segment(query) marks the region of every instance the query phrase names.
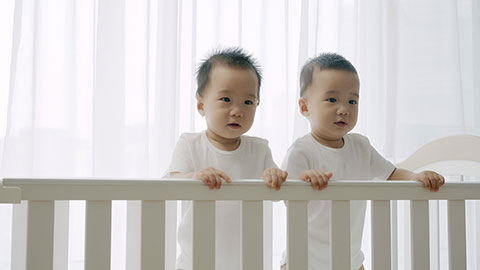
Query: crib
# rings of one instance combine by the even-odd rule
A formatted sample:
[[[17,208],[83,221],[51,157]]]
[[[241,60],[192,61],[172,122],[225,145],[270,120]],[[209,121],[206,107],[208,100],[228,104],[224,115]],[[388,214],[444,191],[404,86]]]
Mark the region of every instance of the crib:
[[[110,269],[112,200],[140,201],[139,213],[138,262],[132,269],[173,269],[171,263],[175,258],[175,240],[166,214],[168,202],[178,200],[193,200],[194,209],[193,242],[193,261],[194,269],[206,270],[215,269],[215,200],[242,200],[242,269],[269,269],[266,260],[271,254],[271,244],[264,242],[264,228],[273,225],[265,217],[264,201],[286,200],[286,208],[288,269],[307,269],[307,205],[309,200],[332,200],[330,235],[331,239],[331,259],[332,269],[350,269],[350,244],[349,212],[350,200],[371,200],[372,269],[396,269],[394,261],[396,246],[396,200],[410,200],[410,222],[411,268],[417,270],[431,269],[432,254],[430,240],[432,216],[431,204],[437,200],[448,200],[448,240],[449,269],[467,269],[465,200],[480,200],[480,182],[450,181],[437,193],[426,191],[420,183],[409,181],[339,181],[330,183],[328,188],[320,192],[314,190],[305,182],[289,179],[279,191],[269,190],[262,180],[252,179],[238,180],[217,190],[212,191],[198,181],[158,179],[40,179],[5,178],[0,188],[0,203],[17,204],[25,200],[26,209],[24,221],[25,235],[16,240],[25,243],[25,250],[13,248],[12,255],[22,262],[16,264],[12,261],[12,269],[67,269],[64,249],[65,243],[65,224],[59,216],[65,209],[61,202],[72,200],[85,200],[85,269]],[[425,145],[399,166],[413,170],[433,168],[445,175],[454,174],[480,177],[480,152],[471,149],[480,149],[480,138],[473,136],[454,136]],[[477,253],[480,234],[480,203],[475,201]]]

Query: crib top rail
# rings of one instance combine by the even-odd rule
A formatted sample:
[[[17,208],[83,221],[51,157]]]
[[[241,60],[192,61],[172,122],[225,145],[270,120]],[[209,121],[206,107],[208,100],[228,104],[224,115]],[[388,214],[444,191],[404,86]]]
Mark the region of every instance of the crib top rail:
[[[20,203],[21,199],[21,191],[19,187],[14,187],[16,186],[10,187],[2,186],[1,181],[0,184],[0,203]]]
[[[235,180],[229,184],[223,184],[220,190],[209,190],[207,186],[199,181],[188,179],[122,179],[74,178],[70,179],[12,178],[5,178],[0,189],[0,202],[17,203],[21,193],[21,200],[97,200],[101,201],[112,200],[480,200],[480,182],[448,182],[437,192],[431,192],[423,188],[422,183],[411,181],[331,181],[327,188],[321,191],[313,190],[309,183],[298,180],[288,180],[279,191],[272,190],[265,186],[264,180],[255,179]],[[7,197],[7,191],[14,192]]]

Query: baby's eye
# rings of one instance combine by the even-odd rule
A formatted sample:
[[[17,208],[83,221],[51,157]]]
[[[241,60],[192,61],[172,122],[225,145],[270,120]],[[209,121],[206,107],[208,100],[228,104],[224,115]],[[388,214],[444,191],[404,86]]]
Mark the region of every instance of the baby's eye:
[[[254,104],[252,100],[246,100],[244,103],[248,105],[250,105]]]
[[[331,102],[333,102],[331,103],[338,101],[334,98],[327,98],[326,101]]]
[[[229,102],[232,100],[228,97],[223,97],[218,100],[221,100],[225,102]]]
[[[350,104],[354,105],[358,103],[357,102],[356,100],[350,100],[349,103]]]

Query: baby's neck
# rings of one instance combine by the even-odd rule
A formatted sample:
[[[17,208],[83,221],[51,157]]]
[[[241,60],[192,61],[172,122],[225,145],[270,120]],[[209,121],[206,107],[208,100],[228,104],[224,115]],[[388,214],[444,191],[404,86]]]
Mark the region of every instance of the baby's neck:
[[[327,147],[334,148],[342,148],[344,145],[344,141],[343,137],[339,139],[335,139],[325,138],[317,135],[312,132],[311,133],[312,137],[319,143]]]
[[[206,134],[207,138],[212,145],[221,150],[226,151],[232,151],[238,148],[240,144],[240,137],[230,139],[228,138],[224,138],[217,135],[208,130],[207,129]]]

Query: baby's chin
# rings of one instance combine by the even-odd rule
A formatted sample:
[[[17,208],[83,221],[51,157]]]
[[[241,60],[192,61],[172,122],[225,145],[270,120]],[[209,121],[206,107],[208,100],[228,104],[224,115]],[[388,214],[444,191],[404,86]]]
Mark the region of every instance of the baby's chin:
[[[319,132],[315,132],[313,129],[311,132],[315,139],[327,142],[332,142],[339,141],[343,140],[343,137],[348,133],[341,132],[343,133],[338,133],[338,132],[334,134],[330,133],[331,134],[327,134]]]
[[[213,133],[215,137],[219,138],[226,140],[233,140],[237,139],[245,133],[248,131],[242,130],[233,130],[221,131],[217,132],[210,130],[211,134]]]

